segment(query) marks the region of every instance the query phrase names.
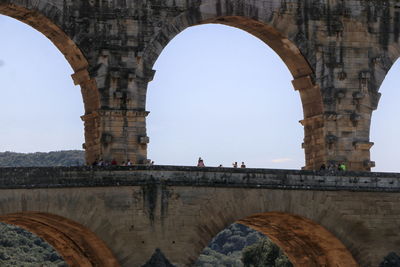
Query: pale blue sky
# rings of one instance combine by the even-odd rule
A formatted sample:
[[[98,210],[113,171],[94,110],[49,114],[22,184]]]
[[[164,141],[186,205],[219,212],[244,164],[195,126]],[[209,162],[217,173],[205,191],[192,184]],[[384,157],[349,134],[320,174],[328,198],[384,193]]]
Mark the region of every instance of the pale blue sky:
[[[292,77],[280,58],[269,47],[253,36],[241,30],[221,25],[206,25],[190,28],[181,33],[166,47],[154,67],[157,71],[154,81],[149,85],[147,108],[151,112],[148,118],[148,134],[151,140],[148,156],[158,164],[193,165],[199,156],[203,157],[207,166],[230,166],[233,161],[245,161],[248,167],[289,168],[298,169],[304,165],[304,154],[301,148],[303,129],[298,121],[302,119],[302,109],[298,92],[294,92],[291,82]],[[0,77],[1,81],[0,118],[0,151],[28,152],[73,149],[80,149],[83,142],[83,124],[79,117],[83,114],[83,105],[79,87],[74,86],[71,78],[72,70],[62,55],[48,39],[25,24],[0,15],[0,33],[3,37],[0,43]],[[371,140],[376,144],[372,151],[372,159],[377,162],[376,171],[400,171],[396,156],[400,146],[395,140],[399,135],[398,121],[400,93],[398,89],[400,65],[396,64],[386,80],[381,91],[383,95],[378,112],[374,112]]]

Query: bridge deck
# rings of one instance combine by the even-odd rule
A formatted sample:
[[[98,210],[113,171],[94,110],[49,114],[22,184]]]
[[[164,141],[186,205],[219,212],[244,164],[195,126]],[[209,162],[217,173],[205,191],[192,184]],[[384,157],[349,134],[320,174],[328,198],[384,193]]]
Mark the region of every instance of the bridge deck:
[[[151,183],[178,186],[219,187],[262,188],[298,190],[323,190],[377,191],[400,192],[400,173],[347,172],[331,171],[305,171],[293,170],[216,168],[208,167],[204,168],[177,166],[142,166],[116,167],[45,167],[23,168],[0,168],[0,189],[58,188],[73,187],[131,186]]]

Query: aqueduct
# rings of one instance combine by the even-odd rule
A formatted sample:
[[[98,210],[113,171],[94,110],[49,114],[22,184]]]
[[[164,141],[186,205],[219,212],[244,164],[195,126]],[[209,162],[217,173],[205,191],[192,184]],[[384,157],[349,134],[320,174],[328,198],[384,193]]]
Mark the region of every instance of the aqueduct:
[[[394,0],[375,1],[371,0],[333,1],[234,0],[172,1],[106,1],[84,0],[77,1],[45,0],[30,1],[14,0],[0,0],[0,14],[8,15],[30,25],[41,32],[53,42],[65,56],[75,72],[72,76],[75,83],[81,85],[85,111],[83,118],[85,125],[85,147],[89,164],[97,158],[111,159],[115,158],[121,162],[129,158],[139,164],[147,161],[147,145],[149,141],[146,131],[146,96],[147,86],[154,76],[153,65],[163,49],[175,36],[188,27],[208,23],[218,23],[240,28],[259,38],[272,48],[283,60],[292,74],[294,88],[299,91],[304,111],[303,125],[305,134],[303,146],[306,160],[305,169],[318,169],[323,163],[345,161],[351,170],[369,170],[375,164],[370,159],[370,149],[373,145],[369,137],[372,111],[377,108],[380,96],[378,90],[387,73],[400,54],[399,37],[399,3]]]
[[[120,162],[129,158],[140,164],[147,161],[146,100],[147,86],[154,76],[153,65],[164,48],[175,36],[188,27],[208,23],[218,23],[240,28],[259,38],[276,51],[292,73],[294,88],[299,91],[304,111],[304,142],[306,170],[315,170],[324,163],[344,161],[353,170],[369,171],[374,164],[370,159],[371,143],[369,133],[372,112],[377,108],[380,96],[379,88],[387,73],[400,54],[400,5],[397,0],[335,0],[331,1],[309,0],[184,0],[104,0],[0,0],[0,14],[10,16],[30,25],[48,37],[65,56],[75,72],[72,76],[74,83],[81,86],[84,104],[85,142],[86,156],[89,163],[100,157],[107,160],[115,158]],[[104,266],[142,266],[159,247],[170,261],[179,266],[190,265],[215,234],[237,220],[265,233],[281,246],[297,266],[377,266],[384,256],[391,251],[399,253],[399,178],[393,174],[352,173],[339,176],[327,173],[253,170],[197,169],[173,167],[147,167],[141,166],[122,169],[0,169],[0,220],[21,226],[43,237],[58,249],[71,265]]]

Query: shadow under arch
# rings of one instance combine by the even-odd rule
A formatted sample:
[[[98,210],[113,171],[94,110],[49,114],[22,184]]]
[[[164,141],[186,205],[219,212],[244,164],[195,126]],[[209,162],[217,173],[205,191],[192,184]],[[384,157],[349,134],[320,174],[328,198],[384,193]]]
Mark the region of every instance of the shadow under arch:
[[[68,219],[57,215],[47,213],[35,212],[23,212],[0,216],[0,222],[17,226],[22,228],[34,234],[48,242],[63,258],[69,266],[105,266],[116,267],[120,266],[117,260],[109,248],[105,244],[105,243],[86,227]]]
[[[312,221],[301,216],[278,212],[267,212],[253,215],[235,222],[242,224],[260,232],[267,236],[284,251],[294,266],[315,267],[325,266],[346,267],[359,266],[347,248],[330,232],[320,225]]]
[[[246,4],[246,8],[240,10],[232,8],[227,4],[222,4],[218,1],[213,0],[209,0],[198,6],[190,8],[186,11],[167,21],[153,37],[144,50],[142,55],[137,57],[139,67],[137,71],[137,75],[151,81],[154,75],[153,66],[163,50],[174,37],[189,27],[206,24],[221,24],[241,29],[258,38],[273,49],[283,61],[293,76],[293,85],[295,89],[299,91],[302,104],[304,118],[301,122],[304,127],[305,134],[303,147],[305,151],[306,166],[303,169],[319,169],[322,164],[325,163],[325,143],[320,140],[325,140],[324,131],[324,105],[320,87],[315,82],[315,71],[299,48],[299,45],[306,47],[306,40],[299,44],[297,44],[288,37],[298,36],[297,25],[291,25],[293,24],[290,20],[286,21],[278,16],[274,22],[272,18],[260,18],[261,12],[258,7],[252,4]],[[286,29],[282,28],[282,25],[287,25]],[[281,28],[273,27],[278,24]],[[271,17],[276,16],[271,13]]]
[[[81,86],[81,91],[84,104],[85,114],[82,118],[87,117],[92,120],[85,120],[85,144],[90,145],[96,144],[97,133],[93,126],[96,126],[96,116],[93,116],[100,107],[100,97],[97,86],[96,81],[90,77],[88,70],[89,66],[88,61],[79,47],[64,31],[61,27],[62,23],[61,21],[62,15],[60,10],[56,6],[40,0],[38,1],[24,1],[23,4],[18,1],[0,1],[0,15],[5,15],[20,21],[30,26],[41,33],[53,43],[64,56],[74,72],[72,78],[75,84]],[[86,148],[86,158],[87,162],[92,162],[98,153],[97,151],[91,151]]]

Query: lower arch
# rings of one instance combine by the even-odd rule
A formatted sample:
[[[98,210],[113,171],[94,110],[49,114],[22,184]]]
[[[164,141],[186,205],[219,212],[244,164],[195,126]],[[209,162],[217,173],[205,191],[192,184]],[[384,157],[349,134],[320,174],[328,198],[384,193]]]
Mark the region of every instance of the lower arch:
[[[111,251],[102,240],[97,237],[94,233],[84,226],[66,218],[53,214],[37,212],[23,212],[0,216],[0,222],[17,226],[22,228],[34,234],[48,242],[63,258],[68,265],[72,267],[74,266],[85,267],[97,266],[118,267],[120,266],[117,260]]]
[[[238,221],[236,222],[245,225],[266,235],[284,251],[294,266],[309,267],[352,267],[359,266],[347,248],[335,236],[322,226],[310,220],[300,216],[278,212],[270,212],[257,214]]]

